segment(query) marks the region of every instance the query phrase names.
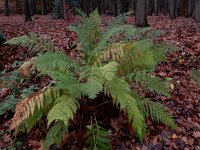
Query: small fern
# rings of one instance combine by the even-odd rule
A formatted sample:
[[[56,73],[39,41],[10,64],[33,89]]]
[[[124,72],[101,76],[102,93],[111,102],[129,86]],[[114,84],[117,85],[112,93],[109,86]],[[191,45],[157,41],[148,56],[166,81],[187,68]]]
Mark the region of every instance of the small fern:
[[[98,125],[96,124],[91,124],[93,125],[89,125],[88,124],[86,133],[85,137],[87,138],[85,149],[90,150],[110,150],[111,148],[111,140],[109,139],[109,135],[108,131],[107,131]]]

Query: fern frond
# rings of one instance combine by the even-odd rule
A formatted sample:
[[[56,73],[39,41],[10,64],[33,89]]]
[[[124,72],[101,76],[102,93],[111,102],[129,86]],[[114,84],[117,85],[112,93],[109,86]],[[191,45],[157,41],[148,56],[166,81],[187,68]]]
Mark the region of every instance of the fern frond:
[[[83,14],[81,22],[82,23],[77,26],[69,26],[70,31],[72,31],[76,32],[78,36],[80,41],[84,46],[85,51],[86,53],[92,51],[96,44],[99,40],[101,36],[101,29],[100,31],[101,20],[99,15],[97,9],[96,10],[92,12],[89,16],[90,17],[85,17],[87,16]]]
[[[57,121],[57,123],[56,121],[52,127],[51,127],[46,136],[44,144],[44,149],[46,149],[53,144],[55,144],[59,145],[61,142],[61,140],[64,135],[67,131],[68,128],[67,127],[62,121]]]
[[[86,149],[91,150],[110,150],[111,148],[111,140],[109,139],[109,135],[108,131],[107,131],[98,125],[96,124],[91,125],[87,126],[86,137],[87,138],[86,145]]]
[[[51,72],[55,70],[59,72],[66,72],[70,70],[68,69],[72,69],[74,64],[71,59],[71,58],[67,56],[63,53],[59,52],[48,52],[43,54],[39,56],[38,56],[34,63],[36,66],[37,70],[41,72],[43,74],[51,74]]]
[[[103,87],[103,84],[96,78],[90,78],[85,84],[84,83],[82,87],[83,93],[83,94],[87,96],[91,99],[93,99],[97,97],[97,93],[98,94],[102,91]]]
[[[134,79],[136,83],[140,83],[144,89],[149,90],[153,92],[155,92],[159,94],[166,95],[164,96],[170,97],[170,93],[168,87],[167,89],[167,84],[158,77],[156,76],[152,76],[148,75],[146,71],[139,71],[135,74],[135,78]]]
[[[105,87],[104,89],[106,93],[112,97],[115,104],[119,105],[121,110],[127,112],[129,121],[137,134],[140,138],[141,139],[143,138],[146,131],[145,130],[145,126],[144,117],[140,111],[138,107],[136,99],[133,98],[129,93],[130,91],[129,86],[125,81],[117,77],[112,80],[107,82],[106,81]]]
[[[143,114],[146,117],[150,117],[153,121],[158,122],[164,123],[167,126],[173,129],[177,128],[176,127],[175,121],[172,115],[169,114],[166,110],[160,103],[154,102],[146,98],[140,97],[142,96],[138,95],[139,94],[133,91],[131,91],[131,96],[133,96],[137,101],[138,106],[140,110]]]
[[[104,33],[101,40],[97,45],[94,50],[94,52],[97,52],[103,50],[107,48],[110,42],[110,39],[115,36],[117,36],[121,34],[126,33],[128,34],[129,32],[129,36],[133,36],[137,34],[136,33],[139,31],[131,25],[125,25],[118,27],[114,27]]]
[[[118,72],[118,63],[116,62],[110,62],[107,64],[102,67],[101,66],[101,71],[102,77],[106,79],[107,81],[112,80],[116,75],[117,70]]]
[[[31,33],[28,36],[26,35],[14,38],[11,39],[6,42],[5,44],[16,45],[16,46],[27,47],[34,53],[42,52],[47,51],[54,51],[54,44],[50,40],[42,38],[42,37],[35,35],[37,34]]]
[[[77,110],[79,106],[79,103],[74,99],[68,95],[63,95],[57,99],[56,102],[55,106],[50,110],[47,116],[48,123],[48,127],[53,121],[60,121],[64,122],[65,125],[68,126],[69,120],[72,119]]]
[[[33,65],[34,61],[38,58],[34,57],[32,58],[27,61],[22,65],[21,66],[19,69],[19,73],[23,76],[27,76],[31,73],[31,69],[32,71],[34,67],[34,63]]]
[[[96,65],[98,61],[99,66],[100,65],[103,65],[101,64],[112,61],[119,61],[125,54],[124,46],[127,44],[123,43],[119,42],[121,43],[113,43],[105,50],[99,53],[101,54],[97,57],[97,61],[96,63],[95,61]]]
[[[39,109],[43,107],[44,92],[46,88],[45,88],[40,91],[35,93],[23,100],[19,103],[18,103],[16,107],[14,116],[11,121],[10,129],[14,129],[18,127],[22,122],[28,118],[29,118],[30,115],[34,115],[33,114],[37,105],[38,109]]]

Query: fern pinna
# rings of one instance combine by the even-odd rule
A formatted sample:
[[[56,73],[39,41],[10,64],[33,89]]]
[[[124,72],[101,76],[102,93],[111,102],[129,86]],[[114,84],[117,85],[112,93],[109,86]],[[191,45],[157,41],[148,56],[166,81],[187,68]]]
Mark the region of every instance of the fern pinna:
[[[40,47],[43,52],[29,62],[38,69],[41,75],[47,75],[51,76],[53,84],[23,100],[17,105],[14,117],[11,121],[11,129],[16,129],[17,131],[30,130],[43,116],[47,115],[48,126],[50,129],[46,137],[45,148],[54,143],[59,144],[63,135],[67,130],[70,121],[74,116],[79,108],[79,103],[82,98],[86,97],[92,100],[97,98],[101,92],[112,98],[114,104],[119,107],[121,111],[127,112],[128,119],[138,137],[142,140],[146,132],[145,125],[145,117],[151,117],[153,121],[161,122],[172,128],[176,128],[172,116],[167,113],[161,105],[139,96],[136,91],[132,91],[130,84],[140,84],[144,89],[170,97],[169,91],[164,82],[158,77],[150,75],[154,69],[156,64],[166,59],[165,54],[167,50],[157,45],[150,39],[145,39],[146,35],[151,32],[149,28],[135,28],[131,25],[125,24],[125,14],[118,17],[115,23],[110,23],[107,31],[101,27],[101,20],[96,10],[88,17],[83,13],[80,25],[69,26],[69,30],[76,32],[79,38],[76,43],[77,47],[77,53],[82,54],[80,58],[75,59],[70,57],[59,51],[52,50],[52,44],[48,44],[48,40],[42,40],[44,44],[41,47],[41,38],[34,35],[19,37],[6,42],[9,44],[16,44],[22,46],[27,46],[31,43],[31,48],[36,47]],[[90,131],[96,133],[96,128],[90,127]],[[27,71],[30,67],[20,68]],[[48,51],[48,45],[50,48]],[[38,40],[33,40],[33,38]]]

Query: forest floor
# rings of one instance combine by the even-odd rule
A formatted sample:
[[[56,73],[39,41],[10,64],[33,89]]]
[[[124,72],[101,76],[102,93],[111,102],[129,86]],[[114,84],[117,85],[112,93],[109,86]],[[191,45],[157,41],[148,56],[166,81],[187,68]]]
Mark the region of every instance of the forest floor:
[[[171,130],[161,124],[153,123],[149,120],[147,120],[148,128],[148,133],[143,142],[139,142],[135,136],[129,132],[127,125],[127,119],[122,117],[124,115],[120,115],[117,117],[110,117],[109,124],[110,130],[112,131],[113,149],[118,150],[166,150],[171,150],[175,149],[184,150],[200,150],[200,89],[195,82],[191,80],[191,75],[190,70],[193,68],[200,69],[200,24],[195,23],[192,19],[186,18],[178,18],[174,20],[170,20],[168,17],[158,16],[148,17],[148,22],[152,28],[165,30],[167,32],[156,40],[161,41],[165,41],[177,46],[178,50],[168,54],[168,59],[167,63],[158,64],[156,68],[156,74],[164,78],[168,77],[173,79],[170,82],[172,98],[169,99],[163,96],[159,96],[152,93],[145,93],[147,97],[151,98],[155,101],[162,103],[169,112],[174,115],[178,126],[176,131]],[[76,38],[75,34],[67,30],[67,25],[69,25],[69,21],[65,20],[53,20],[48,16],[33,16],[33,22],[24,23],[22,16],[12,16],[8,17],[0,16],[0,31],[8,38],[10,38],[23,35],[29,32],[39,33],[53,40],[55,44],[55,46],[66,51],[66,53],[70,53],[69,48],[72,43]],[[12,46],[5,45],[5,46],[0,47],[0,71],[6,71],[8,72],[17,69],[17,66],[12,63],[17,62],[25,61],[33,56],[24,48],[19,48]],[[15,140],[24,141],[25,145],[21,149],[41,149],[41,144],[43,141],[47,130],[44,121],[39,128],[33,130],[28,134],[21,135]],[[8,148],[8,146],[14,138],[7,130],[9,125],[9,119],[12,118],[13,113],[9,113],[0,117],[1,121],[0,126],[0,149]],[[82,132],[84,132],[81,129],[69,132],[62,144],[62,149],[70,149],[74,150],[79,149],[83,149]],[[45,86],[49,80],[45,80],[34,77],[29,81],[24,83],[22,89],[33,84],[38,86],[38,88]],[[0,82],[0,103],[6,100],[11,92],[9,88],[2,88]],[[127,21],[130,23],[134,22],[134,18],[132,17]],[[112,18],[104,16],[103,19],[108,20],[106,19]]]

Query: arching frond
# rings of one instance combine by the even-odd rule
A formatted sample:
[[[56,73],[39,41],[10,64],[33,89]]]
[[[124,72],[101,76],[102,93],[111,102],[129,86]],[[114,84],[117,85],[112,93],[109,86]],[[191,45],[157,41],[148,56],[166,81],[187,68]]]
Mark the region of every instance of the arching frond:
[[[44,149],[46,149],[53,144],[55,144],[59,145],[61,142],[61,140],[64,135],[67,131],[68,127],[61,121],[57,121],[50,129],[47,134],[46,138],[45,139],[44,145]]]
[[[68,95],[62,95],[62,96],[56,99],[56,103],[54,107],[50,110],[47,116],[48,123],[48,127],[53,121],[58,121],[58,120],[63,122],[66,126],[68,126],[69,120],[72,119],[77,110],[79,106],[79,103],[74,99]]]
[[[26,35],[14,38],[13,38],[9,40],[4,44],[8,44],[13,45],[24,47],[28,47],[31,52],[36,53],[47,51],[54,51],[54,45],[51,40],[46,39],[39,36],[33,33],[30,33],[28,36]]]
[[[18,127],[22,122],[28,118],[29,118],[30,115],[33,115],[34,112],[36,107],[36,105],[39,109],[43,107],[44,90],[46,89],[44,89],[40,91],[35,93],[23,100],[19,103],[17,105],[15,110],[15,114],[11,121],[10,129],[14,129]]]

